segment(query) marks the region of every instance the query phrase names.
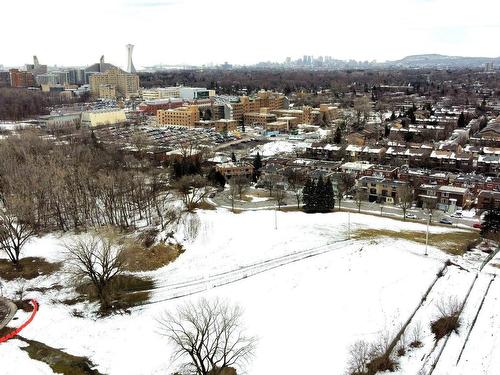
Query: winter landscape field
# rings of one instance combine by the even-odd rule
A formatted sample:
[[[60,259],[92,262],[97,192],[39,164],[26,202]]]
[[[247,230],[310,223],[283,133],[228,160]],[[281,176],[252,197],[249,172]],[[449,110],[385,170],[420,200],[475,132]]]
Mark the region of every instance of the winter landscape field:
[[[252,211],[235,214],[224,209],[199,211],[189,219],[198,221],[198,233],[190,233],[187,225],[180,225],[174,236],[186,249],[176,261],[158,270],[142,274],[152,277],[155,285],[147,304],[131,308],[129,313],[96,318],[96,304],[84,303],[68,306],[60,302],[74,296],[74,290],[68,284],[64,266],[59,272],[27,281],[2,281],[2,294],[13,297],[17,290],[43,288],[44,292],[25,292],[26,297],[39,301],[40,309],[34,320],[22,333],[25,338],[38,341],[76,356],[87,357],[101,374],[173,374],[178,364],[171,359],[172,348],[160,332],[159,318],[167,311],[172,311],[181,303],[201,297],[226,299],[243,306],[246,330],[259,338],[254,360],[246,367],[245,373],[254,375],[319,373],[344,374],[348,368],[352,345],[361,340],[370,343],[392,340],[410,318],[404,334],[406,353],[397,359],[399,374],[429,373],[432,367],[434,374],[475,374],[494,375],[500,366],[498,334],[500,330],[500,286],[494,278],[498,271],[494,260],[480,272],[480,266],[485,257],[476,251],[460,256],[454,256],[432,245],[425,256],[425,245],[405,239],[383,237],[361,238],[356,234],[366,230],[384,230],[425,232],[425,225],[366,215],[341,213],[307,214],[300,212],[278,212],[276,219],[274,211]],[[3,374],[53,374],[51,368],[45,363],[31,359],[21,348],[27,343],[14,339],[0,345],[0,355]],[[459,332],[435,343],[429,324],[437,315],[436,303],[450,297],[464,303]],[[35,239],[26,246],[25,256],[43,257],[52,263],[64,259],[63,245],[69,236],[54,234]],[[418,338],[422,345],[410,349],[411,335],[417,328],[421,331]],[[449,232],[450,228],[430,226],[430,237]],[[28,313],[18,312],[17,318],[8,325],[14,327],[27,318]],[[489,290],[469,337],[469,330],[488,286]],[[467,337],[467,341],[459,362],[458,357]]]

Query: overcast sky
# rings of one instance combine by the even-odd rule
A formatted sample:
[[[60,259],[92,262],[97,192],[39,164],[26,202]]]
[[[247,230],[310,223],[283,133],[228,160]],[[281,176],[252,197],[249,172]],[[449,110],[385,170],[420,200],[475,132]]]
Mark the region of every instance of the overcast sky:
[[[454,55],[500,57],[500,0],[246,0],[91,0],[79,1],[57,0],[2,0],[0,28],[0,65],[15,66],[30,62],[36,53],[41,63],[51,65],[88,65],[97,61],[104,53],[106,61],[122,67],[126,66],[126,43],[135,44],[134,63],[137,68],[155,64],[197,64],[229,62],[235,64],[251,64],[261,61],[283,61],[287,56],[297,58],[303,55],[328,56],[341,59],[374,60],[380,61],[398,59],[410,54],[435,53]]]

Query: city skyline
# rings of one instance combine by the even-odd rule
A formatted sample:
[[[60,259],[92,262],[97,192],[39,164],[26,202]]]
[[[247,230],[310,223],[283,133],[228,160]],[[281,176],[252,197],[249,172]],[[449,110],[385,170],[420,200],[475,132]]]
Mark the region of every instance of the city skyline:
[[[250,65],[264,61],[283,62],[287,56],[296,59],[303,55],[326,56],[341,60],[378,61],[396,60],[409,55],[436,53],[445,55],[495,57],[500,55],[499,51],[491,47],[496,36],[500,35],[500,27],[495,19],[500,5],[490,0],[477,0],[473,8],[489,10],[476,19],[470,16],[470,8],[449,0],[384,0],[375,4],[367,1],[352,2],[311,0],[308,4],[308,16],[304,17],[303,6],[299,1],[272,1],[255,0],[243,15],[230,0],[215,0],[209,4],[200,0],[159,0],[155,1],[113,0],[104,3],[90,0],[85,8],[79,9],[79,19],[84,21],[80,26],[64,32],[68,25],[67,19],[72,15],[66,2],[51,0],[50,4],[28,1],[29,11],[22,26],[14,17],[9,17],[0,26],[3,35],[12,30],[16,30],[15,37],[5,39],[3,50],[0,61],[5,66],[21,66],[31,61],[33,55],[37,55],[43,64],[63,66],[79,66],[92,64],[104,53],[107,61],[125,69],[127,65],[127,50],[123,47],[129,43],[134,44],[134,63],[137,68],[159,64],[172,65],[191,65],[220,64],[226,61],[239,65]],[[7,14],[13,13],[18,5],[9,1],[5,6]],[[41,30],[35,32],[25,24],[40,25]],[[40,23],[40,19],[50,19],[51,22]],[[85,27],[85,23],[91,23],[93,28]],[[117,30],[113,35],[107,30]]]

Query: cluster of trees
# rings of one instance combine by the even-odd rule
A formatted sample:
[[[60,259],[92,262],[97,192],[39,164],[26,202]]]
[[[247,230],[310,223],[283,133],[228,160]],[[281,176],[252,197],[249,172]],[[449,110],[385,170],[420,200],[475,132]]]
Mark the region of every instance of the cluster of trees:
[[[21,137],[11,137],[3,142],[0,147],[0,192],[7,215],[15,217],[18,222],[27,223],[37,230],[60,230],[65,231],[78,228],[108,225],[127,227],[135,225],[138,220],[144,220],[148,225],[158,221],[163,227],[171,220],[172,213],[168,207],[169,196],[166,176],[156,169],[148,168],[141,162],[110,147],[104,149],[91,142],[88,134],[84,134],[81,139],[62,143],[43,138],[38,134],[23,133]]]
[[[325,182],[321,176],[316,181],[309,179],[305,184],[302,193],[303,206],[305,211],[310,213],[317,212],[329,212],[334,209],[335,203],[335,197],[332,183],[329,177]]]
[[[487,237],[497,238],[498,234],[500,231],[500,209],[497,207],[493,207],[488,210],[484,216],[483,222],[481,226],[481,235]]]
[[[37,115],[41,115],[48,114],[50,106],[58,105],[68,103],[68,100],[60,96],[47,93],[19,88],[0,88],[0,120],[18,121]]]

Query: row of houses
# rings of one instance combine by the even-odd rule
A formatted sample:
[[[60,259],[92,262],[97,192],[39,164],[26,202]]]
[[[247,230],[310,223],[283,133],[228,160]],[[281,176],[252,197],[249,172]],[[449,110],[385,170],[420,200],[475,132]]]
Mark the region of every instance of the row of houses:
[[[367,161],[371,163],[401,166],[406,165],[415,168],[428,168],[454,172],[454,171],[473,172],[488,174],[497,174],[500,170],[500,148],[486,147],[477,147],[463,148],[457,145],[452,149],[434,149],[432,145],[420,144],[411,144],[405,145],[397,143],[390,143],[386,145],[375,145],[363,146],[351,144],[347,145],[336,145],[328,144],[324,145],[314,144],[306,149],[304,156],[313,159],[339,161],[343,160],[354,161]]]

